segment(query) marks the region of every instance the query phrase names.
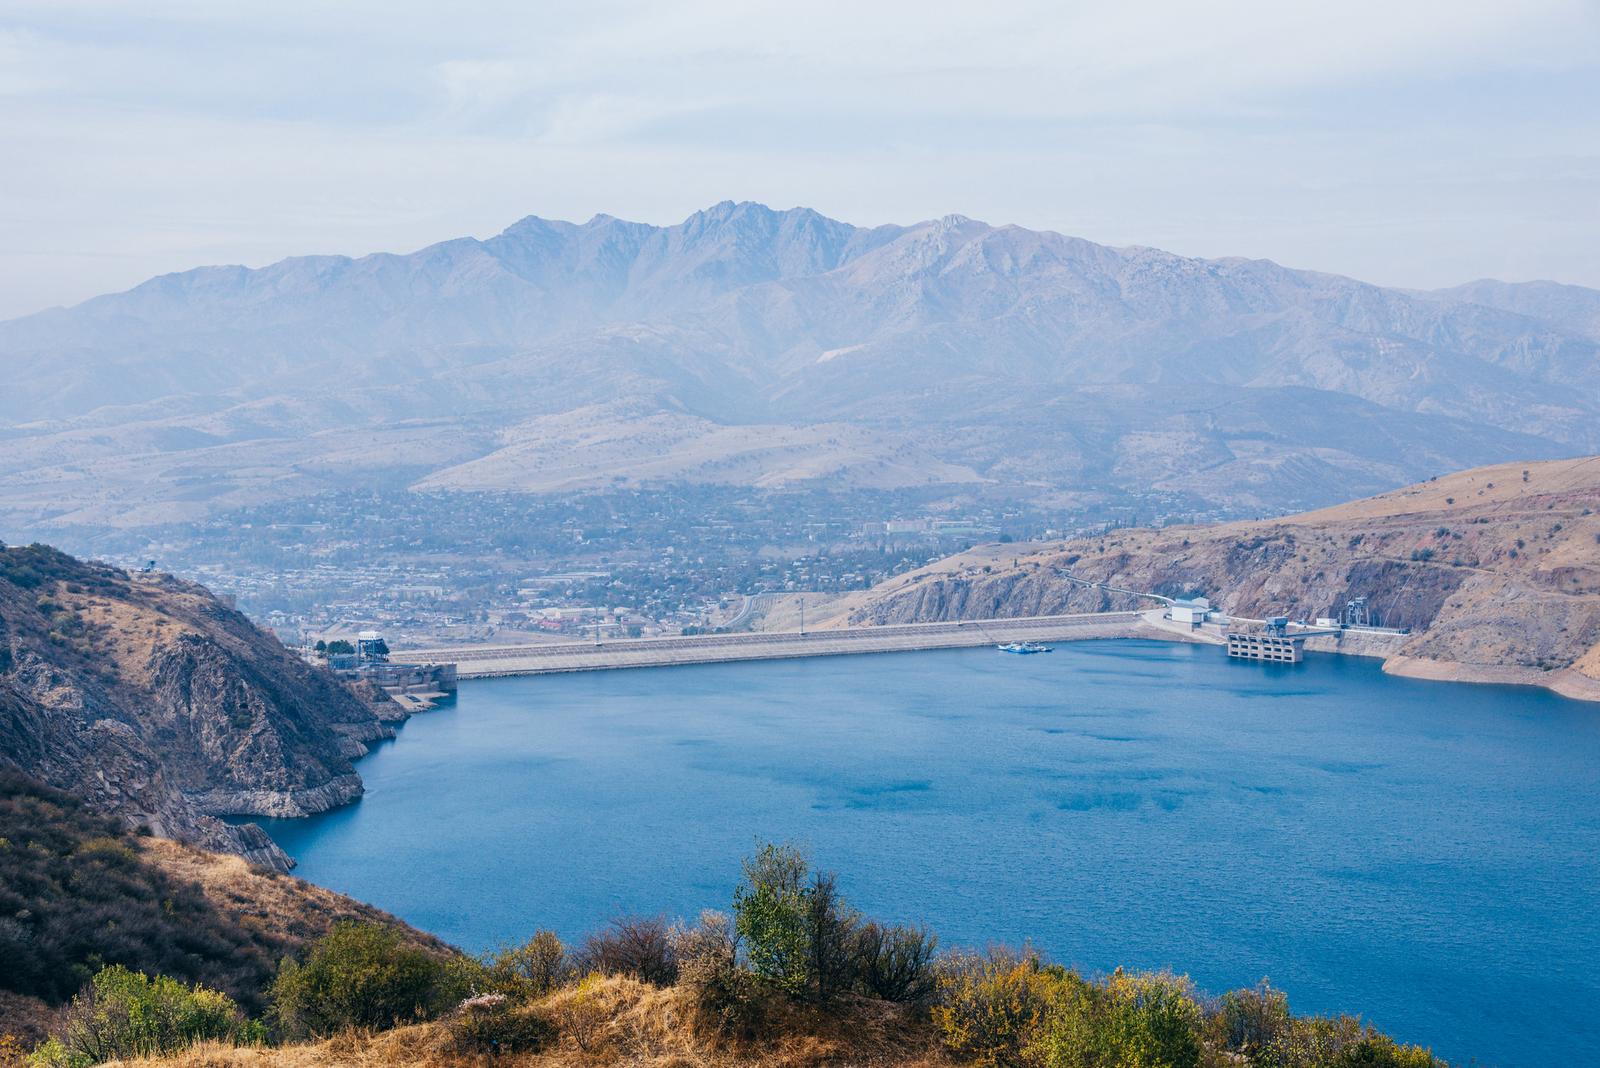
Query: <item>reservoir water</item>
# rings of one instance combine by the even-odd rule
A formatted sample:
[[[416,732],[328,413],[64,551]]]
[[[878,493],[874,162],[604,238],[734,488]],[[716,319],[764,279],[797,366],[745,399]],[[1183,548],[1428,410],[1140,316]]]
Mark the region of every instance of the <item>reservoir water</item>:
[[[1214,993],[1270,976],[1300,1012],[1350,1011],[1446,1057],[1508,1067],[1600,1064],[1600,707],[1527,689],[1420,682],[1383,676],[1374,661],[1315,655],[1295,667],[1229,663],[1216,648],[1130,641],[1060,644],[1051,656],[1010,657],[985,649],[586,673],[463,683],[456,704],[417,717],[358,765],[368,790],[360,803],[310,820],[265,822],[307,879],[377,904],[474,952],[549,927],[574,937],[622,913],[685,915],[728,904],[741,858],[763,840],[796,840],[838,873],[851,902],[878,918],[929,923],[947,945],[1029,941],[1053,958],[1098,973],[1114,967],[1173,968]]]

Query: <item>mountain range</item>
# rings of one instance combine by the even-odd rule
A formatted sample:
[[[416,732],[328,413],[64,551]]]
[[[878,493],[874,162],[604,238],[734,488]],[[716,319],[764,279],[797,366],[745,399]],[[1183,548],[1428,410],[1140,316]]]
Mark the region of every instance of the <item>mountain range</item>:
[[[693,480],[770,487],[823,479],[842,486],[996,488],[1069,500],[1107,493],[1167,493],[1205,507],[1248,511],[1315,507],[1475,464],[1600,452],[1600,291],[1548,283],[1477,282],[1436,292],[1404,291],[1258,260],[1193,258],[949,216],[909,226],[854,227],[808,210],[724,202],[665,228],[600,215],[581,225],[528,217],[488,240],[457,238],[405,255],[295,257],[260,269],[212,266],[153,279],[131,290],[1,323],[0,514],[28,527],[144,525],[351,484],[539,492],[607,485]]]

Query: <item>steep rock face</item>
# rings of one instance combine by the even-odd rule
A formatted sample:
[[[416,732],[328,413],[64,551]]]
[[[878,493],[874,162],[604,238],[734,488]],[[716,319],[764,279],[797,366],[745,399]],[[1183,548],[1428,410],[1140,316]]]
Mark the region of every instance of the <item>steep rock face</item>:
[[[1121,530],[1045,548],[984,547],[887,582],[861,599],[850,615],[855,624],[880,624],[1131,609],[1151,602],[1070,581],[1066,571],[1081,580],[1172,597],[1205,595],[1227,613],[1253,618],[1281,615],[1303,620],[1337,613],[1350,599],[1365,597],[1378,622],[1412,630],[1396,658],[1499,672],[1475,677],[1538,682],[1581,696],[1600,696],[1600,456],[1576,460],[1504,465],[1455,474],[1350,504],[1278,520],[1191,527]]]
[[[399,707],[374,693],[358,694],[326,672],[308,665],[201,587],[165,576],[133,576],[113,568],[80,561],[43,546],[0,549],[0,763],[18,768],[134,826],[280,868],[289,861],[255,825],[232,826],[215,817],[226,815],[296,816],[320,812],[357,798],[363,788],[350,760],[365,752],[365,743],[391,735]]]

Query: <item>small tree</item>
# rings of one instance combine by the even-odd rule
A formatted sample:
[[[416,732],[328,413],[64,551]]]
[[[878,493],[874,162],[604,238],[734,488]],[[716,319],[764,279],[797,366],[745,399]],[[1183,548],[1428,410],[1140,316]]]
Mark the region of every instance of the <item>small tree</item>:
[[[761,980],[792,996],[809,996],[824,1002],[853,983],[855,964],[855,935],[860,919],[838,892],[836,875],[825,872],[812,873],[806,856],[794,846],[769,844],[744,863],[745,880],[735,893],[734,908],[738,932],[744,939],[751,968]]]
[[[852,985],[856,968],[856,932],[860,922],[859,915],[844,902],[838,892],[834,873],[815,873],[806,893],[804,914],[807,955],[806,966],[811,994],[820,1002],[826,1003],[836,994]]]
[[[330,656],[341,655],[349,655],[354,654],[355,648],[349,641],[342,639],[336,639],[327,643],[325,649],[326,654]]]
[[[809,984],[809,949],[807,935],[808,861],[796,847],[770,843],[744,862],[744,881],[735,892],[733,907],[737,932],[743,938],[751,968],[758,977],[790,994],[801,995]]]

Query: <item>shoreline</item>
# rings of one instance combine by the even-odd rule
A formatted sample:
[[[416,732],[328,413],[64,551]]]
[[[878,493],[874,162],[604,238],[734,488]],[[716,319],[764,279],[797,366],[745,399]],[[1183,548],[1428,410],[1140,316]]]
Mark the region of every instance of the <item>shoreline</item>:
[[[1600,704],[1600,682],[1570,667],[1551,672],[1509,665],[1487,665],[1396,655],[1385,660],[1383,670],[1386,674],[1422,680],[1476,684],[1523,686],[1547,690],[1568,699]]]
[[[792,632],[751,632],[690,638],[627,640],[602,644],[566,643],[525,646],[489,646],[396,651],[395,662],[416,663],[454,659],[461,680],[607,670],[977,647],[1009,640],[1066,641],[1140,639],[1222,646],[1221,634],[1164,620],[1161,609],[1142,612],[1086,613],[1071,616],[949,621],[848,628],[825,628],[802,635]],[[1317,635],[1306,640],[1306,652],[1381,659],[1384,674],[1430,681],[1537,687],[1571,700],[1600,703],[1600,682],[1570,667],[1553,672],[1507,665],[1482,665],[1407,656],[1395,648],[1416,636],[1348,632],[1337,635]]]

